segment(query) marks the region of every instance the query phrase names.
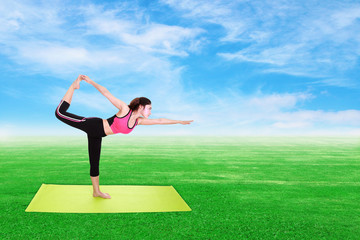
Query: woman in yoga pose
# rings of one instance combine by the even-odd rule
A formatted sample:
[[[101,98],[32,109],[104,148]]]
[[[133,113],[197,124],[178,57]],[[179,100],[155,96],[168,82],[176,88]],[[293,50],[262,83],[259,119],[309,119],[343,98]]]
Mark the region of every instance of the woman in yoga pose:
[[[144,97],[137,98],[133,99],[129,105],[113,96],[106,88],[96,83],[87,76],[81,74],[72,84],[56,109],[55,116],[61,121],[71,126],[79,129],[87,133],[88,141],[88,147],[90,166],[90,175],[93,187],[93,197],[111,198],[109,194],[101,192],[99,186],[99,165],[102,137],[118,133],[129,134],[134,129],[136,125],[172,124],[189,124],[194,120],[188,121],[172,120],[163,118],[155,119],[147,119],[151,114],[151,101]],[[113,116],[107,119],[95,118],[89,118],[83,117],[66,112],[70,105],[75,90],[80,88],[80,82],[83,80],[92,85],[114,105],[119,111]]]

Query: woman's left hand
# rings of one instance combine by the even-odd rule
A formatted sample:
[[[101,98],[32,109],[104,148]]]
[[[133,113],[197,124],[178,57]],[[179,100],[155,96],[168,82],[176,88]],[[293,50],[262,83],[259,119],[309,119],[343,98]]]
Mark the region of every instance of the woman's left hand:
[[[193,120],[190,120],[186,121],[181,121],[180,123],[184,125],[189,124],[192,122],[193,122]]]

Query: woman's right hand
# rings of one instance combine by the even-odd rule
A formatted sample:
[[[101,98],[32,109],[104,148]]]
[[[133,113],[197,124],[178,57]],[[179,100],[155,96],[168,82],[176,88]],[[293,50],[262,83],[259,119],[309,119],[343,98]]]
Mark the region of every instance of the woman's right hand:
[[[92,80],[87,76],[85,75],[81,75],[81,79],[88,83],[91,83]]]

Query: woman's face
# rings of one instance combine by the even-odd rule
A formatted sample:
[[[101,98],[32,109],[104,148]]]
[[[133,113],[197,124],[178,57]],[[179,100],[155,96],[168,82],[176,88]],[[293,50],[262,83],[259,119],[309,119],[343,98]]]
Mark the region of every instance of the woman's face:
[[[152,107],[151,105],[147,105],[143,108],[142,113],[143,117],[147,118],[151,115],[151,111]]]

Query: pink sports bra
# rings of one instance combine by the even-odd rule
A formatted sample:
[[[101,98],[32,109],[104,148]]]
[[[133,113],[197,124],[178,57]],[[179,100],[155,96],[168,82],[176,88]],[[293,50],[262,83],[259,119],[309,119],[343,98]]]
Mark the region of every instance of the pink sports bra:
[[[116,116],[116,114],[110,118],[107,119],[108,122],[114,134],[121,133],[125,134],[129,134],[134,128],[137,124],[138,120],[137,120],[132,128],[129,128],[128,123],[129,125],[129,120],[131,116],[132,112],[131,108],[128,113],[123,117],[120,117]]]

